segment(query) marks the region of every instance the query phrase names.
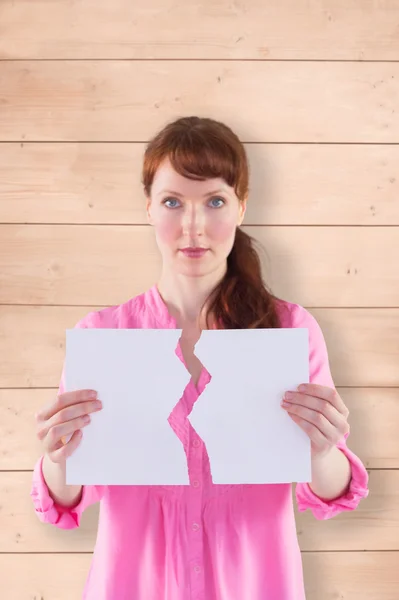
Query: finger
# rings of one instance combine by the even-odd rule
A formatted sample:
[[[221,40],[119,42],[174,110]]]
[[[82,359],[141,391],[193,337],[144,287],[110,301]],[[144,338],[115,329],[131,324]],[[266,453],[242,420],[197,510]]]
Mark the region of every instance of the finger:
[[[70,405],[56,413],[55,415],[48,420],[43,422],[39,422],[38,427],[37,436],[40,440],[44,439],[51,427],[77,418],[86,414],[89,414],[101,410],[103,404],[98,400],[85,402],[77,404]]]
[[[46,436],[52,427],[88,414],[101,410],[102,404],[99,400],[95,401],[85,402],[69,406],[61,410],[48,420],[43,422],[38,422],[37,436],[39,440],[43,440]]]
[[[327,400],[319,397],[312,396],[302,393],[295,392],[291,395],[287,396],[289,400],[284,400],[283,407],[290,409],[291,406],[302,406],[311,410],[321,413],[333,426],[341,428],[343,427],[346,420],[344,416]]]
[[[69,435],[62,436],[61,441],[62,445],[64,445],[68,444],[68,443],[72,437],[73,434],[69,434]]]
[[[335,388],[333,388],[316,384],[306,383],[308,384],[301,384],[298,388],[297,393],[304,393],[311,396],[318,397],[329,402],[335,409],[346,417],[349,415],[349,411],[342,399]]]
[[[59,448],[53,451],[49,456],[53,462],[63,462],[67,458],[74,452],[81,442],[83,435],[82,430],[76,430],[73,434],[68,443],[64,444]]]
[[[95,399],[98,393],[94,390],[85,389],[83,390],[78,390],[70,392],[65,392],[57,396],[56,399],[44,406],[35,416],[38,422],[48,420],[63,408],[72,405],[82,402],[86,400]]]
[[[79,429],[83,428],[89,424],[91,419],[89,415],[85,415],[76,419],[51,427],[43,441],[45,450],[48,454],[58,449],[63,444],[61,440],[62,437],[74,433]]]
[[[322,434],[320,430],[311,423],[295,415],[290,414],[291,419],[298,424],[301,429],[307,434],[310,439],[316,446],[321,448],[325,446],[329,443],[327,438]]]
[[[332,443],[336,443],[342,438],[342,433],[334,426],[328,420],[324,415],[319,412],[304,407],[300,405],[294,405],[293,403],[292,407],[286,409],[289,414],[300,418],[318,429],[320,433]]]

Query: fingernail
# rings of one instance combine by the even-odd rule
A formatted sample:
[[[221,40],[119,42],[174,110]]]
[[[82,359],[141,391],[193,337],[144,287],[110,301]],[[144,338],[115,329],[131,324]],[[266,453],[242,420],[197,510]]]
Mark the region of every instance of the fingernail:
[[[287,391],[285,394],[285,398],[288,399],[292,399],[294,397],[294,393],[290,391]]]
[[[90,390],[84,393],[84,398],[89,400],[92,399],[96,399],[97,397],[97,392],[93,390]]]
[[[103,407],[101,406],[103,406],[101,401],[99,400],[98,399],[95,403],[95,407],[99,409]]]

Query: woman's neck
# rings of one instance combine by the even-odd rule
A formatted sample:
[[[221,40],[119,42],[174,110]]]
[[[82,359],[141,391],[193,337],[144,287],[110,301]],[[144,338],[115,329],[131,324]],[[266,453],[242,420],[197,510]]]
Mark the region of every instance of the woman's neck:
[[[206,277],[178,277],[163,273],[157,285],[158,290],[172,317],[176,319],[178,328],[198,328],[201,330],[206,328],[205,320],[206,308],[200,313],[202,307],[220,281],[220,275],[216,278],[211,275]]]

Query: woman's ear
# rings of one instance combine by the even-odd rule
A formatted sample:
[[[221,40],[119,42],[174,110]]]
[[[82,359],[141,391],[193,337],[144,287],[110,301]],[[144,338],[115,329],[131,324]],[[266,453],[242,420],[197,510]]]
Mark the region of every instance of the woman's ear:
[[[239,203],[239,220],[238,225],[240,226],[242,223],[243,222],[247,206],[248,195]]]
[[[152,225],[153,225],[153,223],[151,211],[151,197],[146,195],[146,205],[147,219],[149,224]]]

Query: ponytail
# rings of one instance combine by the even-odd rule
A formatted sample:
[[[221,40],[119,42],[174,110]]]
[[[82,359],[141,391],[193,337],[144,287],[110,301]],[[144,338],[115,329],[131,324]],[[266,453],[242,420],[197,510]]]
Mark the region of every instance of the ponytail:
[[[276,306],[276,299],[267,288],[262,277],[260,258],[253,244],[253,238],[237,227],[234,244],[227,260],[227,272],[222,280],[212,293],[207,310],[207,320],[211,313],[216,322],[221,322],[226,329],[279,328],[280,324]]]

